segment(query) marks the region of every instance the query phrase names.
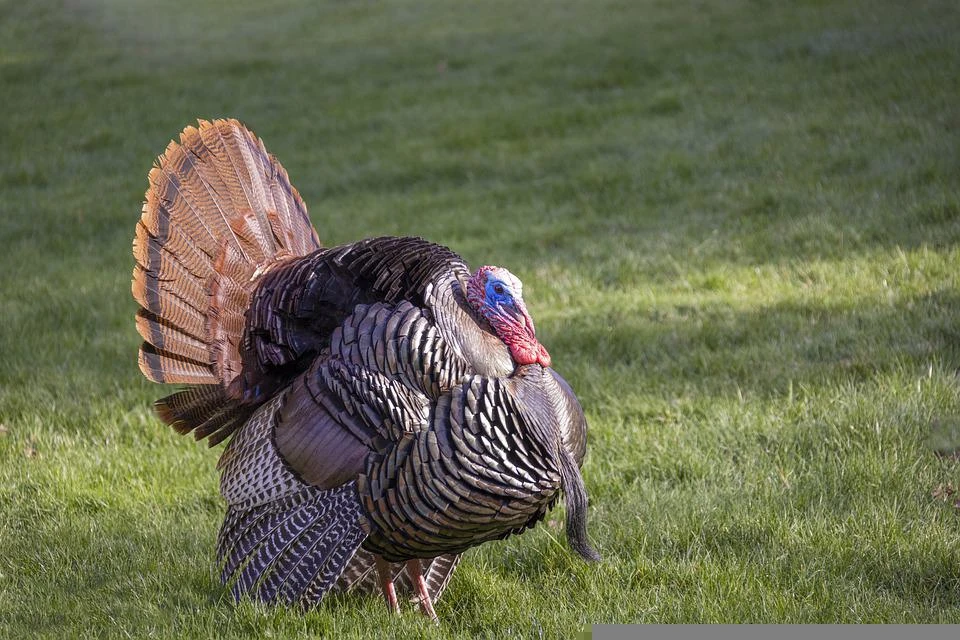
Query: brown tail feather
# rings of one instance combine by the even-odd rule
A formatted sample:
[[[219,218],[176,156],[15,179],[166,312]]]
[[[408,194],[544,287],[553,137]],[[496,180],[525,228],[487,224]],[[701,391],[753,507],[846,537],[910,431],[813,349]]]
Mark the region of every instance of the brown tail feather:
[[[187,238],[176,228],[171,229],[167,220],[162,233],[158,224],[156,228],[147,227],[147,221],[141,220],[137,227],[133,248],[137,264],[160,276],[170,279],[178,279],[187,273],[191,279],[197,281],[201,288],[213,274],[209,256]]]
[[[162,322],[169,332],[180,333],[203,341],[207,335],[205,312],[193,306],[197,301],[182,296],[187,287],[177,287],[177,283],[158,279],[155,275],[139,267],[134,271],[133,290],[135,299],[141,303],[143,311],[149,312],[146,322]],[[151,331],[142,336],[160,350],[165,349],[164,345],[154,342],[155,333]]]
[[[152,343],[158,343],[162,341],[163,351],[167,353],[171,353],[197,363],[205,363],[208,357],[209,349],[208,345],[204,342],[178,330],[168,330],[164,320],[145,309],[140,309],[136,316],[137,330],[144,339]]]
[[[215,120],[184,129],[178,143],[172,141],[149,174],[149,186],[133,246],[136,265],[133,275],[133,296],[141,306],[136,325],[144,339],[139,358],[141,370],[152,381],[208,386],[176,393],[156,403],[159,416],[183,433],[192,431],[199,437],[209,436],[211,442],[223,440],[252,409],[240,406],[242,362],[239,351],[246,311],[258,277],[279,260],[306,254],[320,247],[303,202],[282,166],[267,152],[261,140],[235,120]]]
[[[181,356],[171,355],[167,352],[158,350],[149,343],[144,343],[140,348],[139,365],[141,370],[147,378],[155,382],[187,384],[211,384],[216,383],[217,379],[206,365],[192,361]]]

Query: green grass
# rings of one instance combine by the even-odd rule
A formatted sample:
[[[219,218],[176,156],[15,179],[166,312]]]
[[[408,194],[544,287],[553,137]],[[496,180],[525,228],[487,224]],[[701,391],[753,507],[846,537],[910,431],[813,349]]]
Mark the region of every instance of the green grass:
[[[960,13],[953,2],[674,2],[357,2],[210,3],[101,0],[0,2],[0,637],[561,637],[593,622],[960,622],[960,493],[960,385]],[[150,402],[165,391],[143,380],[136,367],[131,243],[150,164],[185,124],[220,115],[240,117],[264,138],[302,192],[325,244],[383,234],[416,234],[450,245],[474,265],[500,263],[520,275],[543,342],[580,396],[592,428],[585,478],[591,497],[590,532],[605,561],[586,567],[566,549],[559,510],[532,533],[470,551],[439,606],[439,630],[411,611],[392,619],[376,597],[334,597],[309,613],[231,603],[212,570],[214,540],[223,510],[216,491],[215,452],[172,433],[151,416]]]

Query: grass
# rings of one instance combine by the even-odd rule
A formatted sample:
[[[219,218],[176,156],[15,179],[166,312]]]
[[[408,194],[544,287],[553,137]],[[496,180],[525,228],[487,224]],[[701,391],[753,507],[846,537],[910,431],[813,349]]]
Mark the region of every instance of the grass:
[[[960,243],[960,16],[953,2],[545,2],[248,2],[0,0],[0,535],[0,637],[568,637],[590,623],[741,622],[960,622]],[[586,407],[592,430],[585,476],[591,498],[590,531],[605,561],[586,567],[565,548],[560,510],[533,532],[470,551],[439,606],[438,630],[412,612],[394,620],[375,597],[334,597],[310,613],[232,603],[211,569],[221,512],[213,452],[162,428],[148,407],[164,391],[144,381],[137,370],[130,246],[150,163],[186,123],[218,116],[238,116],[255,130],[291,172],[327,245],[383,234],[416,234],[450,245],[474,265],[502,264],[521,276],[542,340]]]

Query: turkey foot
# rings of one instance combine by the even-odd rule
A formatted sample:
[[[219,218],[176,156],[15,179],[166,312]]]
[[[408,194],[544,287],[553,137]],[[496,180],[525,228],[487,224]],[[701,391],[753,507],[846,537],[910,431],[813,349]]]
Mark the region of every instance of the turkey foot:
[[[415,585],[421,610],[423,614],[430,618],[434,623],[439,623],[438,617],[434,609],[431,598],[422,574],[421,560],[417,559],[413,559],[406,562],[406,569],[412,583]]]

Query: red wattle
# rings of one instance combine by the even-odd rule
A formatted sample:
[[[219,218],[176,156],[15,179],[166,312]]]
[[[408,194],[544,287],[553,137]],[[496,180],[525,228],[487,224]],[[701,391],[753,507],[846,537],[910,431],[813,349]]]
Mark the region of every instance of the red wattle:
[[[538,363],[545,368],[550,367],[552,361],[550,355],[540,343],[534,340],[529,342],[516,342],[509,345],[510,352],[515,363],[520,366]]]
[[[545,348],[541,344],[537,343],[538,349],[538,361],[544,368],[548,368],[551,366],[552,360],[550,355]]]

